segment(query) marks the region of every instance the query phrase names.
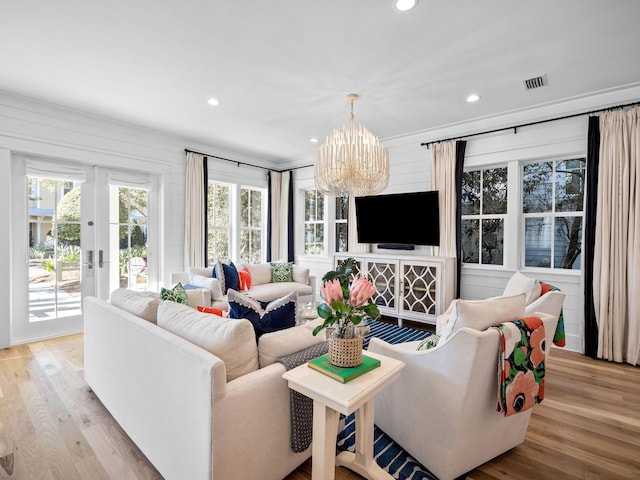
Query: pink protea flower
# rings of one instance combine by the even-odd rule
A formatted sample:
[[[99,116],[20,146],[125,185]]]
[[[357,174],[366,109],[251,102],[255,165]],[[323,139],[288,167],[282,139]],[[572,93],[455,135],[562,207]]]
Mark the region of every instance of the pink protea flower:
[[[342,289],[340,283],[338,279],[333,279],[335,280],[326,281],[320,288],[321,295],[324,300],[329,306],[335,301],[343,301],[343,294]]]
[[[351,306],[356,308],[365,305],[376,291],[376,290],[371,281],[358,275],[353,281],[349,296],[349,303]]]

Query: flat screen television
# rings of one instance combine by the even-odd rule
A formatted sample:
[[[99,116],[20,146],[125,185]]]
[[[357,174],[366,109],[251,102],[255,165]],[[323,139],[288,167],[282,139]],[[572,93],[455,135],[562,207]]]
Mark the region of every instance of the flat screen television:
[[[403,249],[412,249],[414,245],[439,246],[439,204],[437,191],[405,193],[355,197],[357,238],[359,243],[379,244],[378,248]]]

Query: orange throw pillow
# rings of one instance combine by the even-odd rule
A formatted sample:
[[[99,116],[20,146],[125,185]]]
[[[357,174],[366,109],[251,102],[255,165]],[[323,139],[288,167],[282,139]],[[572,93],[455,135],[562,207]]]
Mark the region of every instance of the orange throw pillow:
[[[198,311],[204,313],[213,314],[217,315],[221,317],[228,317],[228,311],[217,308],[199,305],[197,308]]]
[[[247,267],[244,267],[243,269],[239,271],[239,286],[241,291],[245,291],[250,289],[251,287],[252,280],[251,275]]]

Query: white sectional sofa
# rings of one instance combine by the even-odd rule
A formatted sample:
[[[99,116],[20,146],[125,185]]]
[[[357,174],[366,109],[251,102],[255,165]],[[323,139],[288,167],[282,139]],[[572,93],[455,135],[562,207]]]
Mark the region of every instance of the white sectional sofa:
[[[246,267],[251,275],[251,287],[243,292],[260,301],[271,301],[284,296],[294,291],[297,295],[298,304],[307,303],[313,300],[316,289],[316,278],[309,274],[309,268],[293,264],[292,273],[292,282],[272,282],[272,271],[269,263],[259,263],[238,266],[239,269]],[[199,268],[192,267],[189,271],[172,273],[170,278],[172,286],[178,283],[199,287],[201,288],[187,290],[191,304],[196,305],[212,306],[224,310],[228,309],[227,297],[223,292],[223,288],[217,278],[213,278],[213,267]]]
[[[287,382],[281,378],[286,368],[274,360],[324,340],[323,336],[312,336],[313,323],[263,335],[257,345],[252,324],[246,319],[235,320],[202,313],[183,305],[120,289],[113,293],[109,303],[90,296],[84,299],[84,372],[87,383],[116,420],[166,480],[281,480],[310,456],[310,449],[294,454],[290,447],[290,402]]]

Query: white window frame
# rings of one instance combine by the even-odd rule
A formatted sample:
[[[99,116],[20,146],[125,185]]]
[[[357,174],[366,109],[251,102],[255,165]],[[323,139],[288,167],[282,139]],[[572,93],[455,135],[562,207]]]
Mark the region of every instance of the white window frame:
[[[570,274],[581,274],[584,263],[584,259],[582,255],[584,251],[584,229],[586,193],[586,162],[585,165],[585,181],[583,195],[583,205],[581,211],[565,211],[559,212],[555,211],[556,199],[556,185],[555,176],[557,163],[563,161],[581,159],[586,160],[584,154],[580,155],[565,155],[557,157],[550,157],[527,161],[519,162],[519,182],[518,184],[520,199],[518,206],[518,213],[520,218],[519,231],[519,249],[518,262],[519,268],[524,270]],[[554,266],[549,267],[533,266],[525,266],[526,250],[525,237],[526,218],[542,218],[547,217],[553,219],[551,230],[552,236],[555,234],[555,218],[560,217],[570,217],[568,216],[582,217],[582,235],[580,249],[581,261],[580,268],[572,269],[558,268]],[[526,165],[542,163],[547,163],[549,162],[553,163],[553,174],[554,179],[552,187],[552,197],[551,201],[553,210],[549,212],[541,212],[523,213],[524,199],[524,170]],[[555,265],[555,240],[552,238],[551,245],[551,262]]]
[[[267,214],[266,216],[268,199],[267,189],[246,185],[240,185],[238,189],[237,200],[237,209],[238,214],[237,225],[237,231],[238,233],[236,245],[237,257],[238,262],[244,263],[245,260],[240,259],[240,244],[242,231],[246,230],[250,231],[250,236],[255,234],[256,231],[260,237],[261,251],[259,262],[265,262],[267,249],[266,240]],[[260,193],[262,198],[261,203],[260,222],[260,226],[256,227],[257,226],[242,227],[240,202],[241,196],[243,190],[256,191]],[[249,213],[249,220],[251,219],[251,215]],[[249,261],[251,256],[249,255]]]
[[[483,172],[487,170],[506,168],[507,172],[507,211],[503,214],[483,214],[461,215],[461,220],[478,220],[479,228],[478,263],[469,263],[463,262],[463,266],[467,267],[484,268],[492,268],[501,269],[506,268],[509,264],[509,243],[514,241],[511,235],[509,235],[510,228],[509,227],[512,223],[512,216],[510,211],[514,202],[512,200],[511,176],[510,173],[512,169],[511,162],[502,164],[477,166],[465,169],[465,173],[479,171]],[[499,219],[503,220],[503,241],[502,264],[494,264],[482,263],[482,220]],[[484,175],[482,175],[480,185],[480,212],[482,212],[483,198],[483,183]]]

